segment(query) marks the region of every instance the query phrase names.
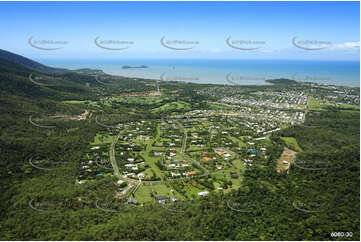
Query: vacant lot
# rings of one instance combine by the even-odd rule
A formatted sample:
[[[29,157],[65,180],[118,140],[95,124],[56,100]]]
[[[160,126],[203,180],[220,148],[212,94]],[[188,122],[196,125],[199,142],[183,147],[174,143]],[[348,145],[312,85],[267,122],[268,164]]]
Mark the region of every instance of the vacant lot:
[[[283,152],[281,156],[277,162],[277,168],[281,170],[288,170],[290,166],[292,160],[293,160],[297,153],[293,150],[289,149],[286,147],[285,146]],[[287,164],[284,164],[283,161],[287,161]]]

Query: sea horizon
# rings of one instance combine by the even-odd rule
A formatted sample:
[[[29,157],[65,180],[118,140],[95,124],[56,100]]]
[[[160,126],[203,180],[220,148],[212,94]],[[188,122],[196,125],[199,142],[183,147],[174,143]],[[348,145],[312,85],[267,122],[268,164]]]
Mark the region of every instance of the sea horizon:
[[[310,82],[322,84],[327,84],[339,86],[360,87],[360,61],[338,61],[332,60],[328,61],[320,60],[269,60],[251,59],[247,60],[243,59],[35,59],[41,63],[53,67],[64,68],[72,70],[84,68],[99,69],[108,74],[127,77],[171,81],[180,81],[204,84],[224,84],[247,85],[270,85],[264,80],[284,78],[302,82]],[[121,68],[124,66],[139,67],[144,65],[147,68]]]

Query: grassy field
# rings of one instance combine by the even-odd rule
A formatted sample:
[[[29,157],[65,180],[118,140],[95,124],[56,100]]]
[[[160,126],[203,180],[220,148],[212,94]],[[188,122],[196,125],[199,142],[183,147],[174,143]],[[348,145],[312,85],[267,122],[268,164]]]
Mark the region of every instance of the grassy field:
[[[246,167],[241,160],[242,159],[235,159],[237,160],[233,160],[232,163],[236,168],[240,169],[244,169]]]
[[[150,141],[146,141],[147,144],[146,149],[145,151],[141,152],[142,157],[146,160],[149,165],[154,171],[157,177],[163,179],[163,176],[161,171],[157,165],[155,163],[159,158],[149,156],[150,151],[152,150],[152,146],[155,142],[160,136],[160,125],[157,125],[157,133],[156,138]]]
[[[360,110],[360,106],[356,105],[346,104],[342,104],[338,107],[343,108],[351,109],[359,111]]]
[[[63,103],[74,104],[88,104],[93,106],[97,106],[97,103],[93,101],[87,100],[83,101],[77,100],[70,100],[66,101],[63,101]]]
[[[230,139],[236,144],[240,147],[246,147],[246,145],[242,140],[238,139],[235,137],[229,135],[228,138]]]
[[[328,101],[314,98],[309,98],[307,105],[307,108],[310,110],[316,111],[320,111],[327,107],[327,106],[331,106],[333,105],[329,102]]]
[[[93,145],[96,145],[106,143],[112,143],[115,137],[115,136],[106,135],[98,134],[94,137],[94,142],[90,143]]]
[[[115,101],[127,103],[145,104],[154,104],[162,102],[165,98],[157,96],[153,97],[113,97],[112,96],[111,101]]]
[[[63,103],[77,104],[81,104],[87,102],[85,101],[73,100],[69,100],[67,101],[63,101]]]
[[[229,178],[230,172],[230,171],[238,173],[236,170],[230,169],[226,169],[228,170],[224,170],[215,172],[212,173],[212,176],[220,178],[222,178],[226,177],[226,180],[228,180],[232,181],[232,187],[229,188],[225,190],[222,190],[226,193],[229,192],[233,189],[237,189],[241,186],[242,182],[242,174],[237,178]],[[216,189],[220,186],[219,183],[215,182],[214,184],[216,188]]]
[[[287,147],[298,152],[302,151],[302,150],[299,146],[296,139],[292,137],[281,137],[282,140],[284,140]]]
[[[160,196],[177,197],[175,198],[180,199],[183,197],[177,193],[173,189],[173,192],[169,191],[172,189],[163,184],[153,184],[152,186],[148,185],[141,185],[135,194],[135,199],[139,201],[141,203],[154,201],[154,199],[151,195],[152,193],[152,189],[153,189],[156,195]]]
[[[314,98],[310,98],[307,105],[309,110],[318,111],[330,106],[334,106],[335,105],[326,100],[322,100]],[[359,111],[360,110],[360,106],[358,105],[344,104],[342,104],[337,106],[337,107],[342,108],[351,109]]]
[[[156,113],[168,111],[186,110],[190,110],[190,105],[188,103],[180,101],[181,102],[173,102],[165,104],[159,107],[152,110],[152,112]]]
[[[231,179],[232,183],[232,187],[227,189],[226,191],[233,189],[237,189],[240,188],[242,181],[242,176],[238,177],[240,178],[233,178]]]

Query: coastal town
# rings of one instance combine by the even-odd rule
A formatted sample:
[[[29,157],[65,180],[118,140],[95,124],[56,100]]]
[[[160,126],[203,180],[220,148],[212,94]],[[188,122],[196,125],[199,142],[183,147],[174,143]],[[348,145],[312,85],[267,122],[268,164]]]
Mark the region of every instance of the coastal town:
[[[231,91],[224,96],[221,91],[215,92],[206,88],[199,90],[199,94],[215,93],[216,99],[207,101],[207,108],[193,110],[188,103],[180,101],[154,108],[151,112],[157,113],[170,110],[167,116],[160,118],[125,120],[117,122],[118,116],[93,111],[93,120],[103,129],[96,136],[79,168],[79,175],[76,181],[79,185],[109,176],[115,178],[117,186],[116,196],[131,204],[143,204],[149,202],[158,202],[164,204],[174,204],[178,201],[188,201],[206,196],[211,192],[227,193],[241,186],[243,171],[250,170],[255,166],[261,166],[268,160],[269,152],[275,144],[271,139],[272,134],[291,126],[304,126],[307,111],[340,105],[354,105],[358,103],[351,90],[311,85],[312,88],[302,86],[288,92],[282,88],[278,90],[259,90],[245,93],[246,88],[242,88],[240,93],[228,87],[220,87]],[[160,104],[169,94],[164,89],[161,94],[158,85],[156,91],[128,93],[100,99],[99,103],[91,105],[107,106],[128,104]],[[291,164],[301,150],[294,138],[284,137],[285,146],[274,170],[279,173],[289,173]]]

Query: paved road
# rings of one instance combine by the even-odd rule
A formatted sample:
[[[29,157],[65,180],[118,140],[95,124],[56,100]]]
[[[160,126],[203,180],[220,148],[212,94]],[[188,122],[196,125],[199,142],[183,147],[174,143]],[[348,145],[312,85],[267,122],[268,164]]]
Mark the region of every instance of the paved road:
[[[115,154],[115,146],[119,139],[121,134],[123,133],[123,130],[121,130],[118,134],[116,138],[113,142],[110,147],[110,161],[112,165],[114,172],[114,176],[115,176],[120,179],[125,180],[127,183],[128,181],[128,187],[127,189],[123,191],[122,196],[126,196],[132,189],[135,185],[136,187],[136,189],[134,189],[135,192],[141,183],[141,180],[135,180],[128,178],[123,178],[120,173],[119,170],[119,168],[116,161]]]
[[[185,150],[187,135],[187,133],[185,129],[182,124],[178,121],[178,125],[180,126],[183,131],[184,135],[183,137],[183,141],[181,150],[181,154],[186,158],[191,161],[192,164],[196,166],[201,168],[203,170],[204,174],[196,177],[198,177],[207,176],[209,173],[209,171],[205,168],[198,162],[194,160],[186,154],[185,155]]]
[[[114,171],[114,175],[119,178],[121,178],[121,174],[120,174],[119,170],[115,157],[115,145],[118,141],[121,134],[122,134],[122,129],[118,134],[116,138],[112,144],[111,143],[110,150],[110,161],[112,165]]]
[[[177,122],[179,126],[180,126],[183,131],[183,140],[181,150],[181,154],[183,155],[185,151],[186,140],[187,138],[187,133],[185,129],[182,124],[178,121],[179,122]]]

